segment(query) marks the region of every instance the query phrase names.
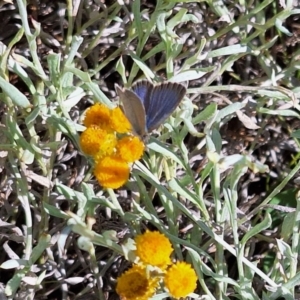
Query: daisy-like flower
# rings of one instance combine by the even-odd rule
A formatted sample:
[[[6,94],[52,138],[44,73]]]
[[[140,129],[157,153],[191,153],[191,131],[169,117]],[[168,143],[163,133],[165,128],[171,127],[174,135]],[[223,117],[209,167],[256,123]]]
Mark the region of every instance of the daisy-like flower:
[[[93,126],[89,127],[81,134],[80,139],[80,144],[83,151],[87,154],[93,156],[100,153],[102,156],[106,155],[110,155],[112,154],[117,143],[117,140],[115,135],[113,132],[109,132],[97,126],[93,125]]]
[[[108,107],[103,104],[99,103],[96,103],[96,104],[92,106],[86,111],[84,120],[83,121],[84,125],[87,127],[94,125],[98,126],[104,129],[110,129],[110,117],[111,111]]]
[[[147,300],[154,295],[156,286],[158,285],[158,279],[154,278],[148,278],[146,268],[138,265],[134,265],[133,267],[121,275],[117,280],[116,292],[118,293],[121,299],[128,300]]]
[[[172,246],[168,238],[163,235],[157,231],[146,231],[143,235],[139,235],[135,238],[136,246],[136,254],[140,259],[142,263],[147,264],[158,267],[164,270],[171,262],[170,256],[173,250]]]
[[[97,161],[95,166],[94,173],[98,181],[103,187],[116,189],[120,187],[128,181],[130,170],[128,165],[125,161],[118,157],[113,155],[111,156],[107,156]]]
[[[134,136],[128,136],[121,138],[118,142],[116,147],[117,149],[117,153],[121,158],[127,162],[133,162],[136,160],[140,159],[144,151],[144,145],[143,143],[138,137]]]
[[[132,129],[132,127],[130,123],[120,108],[121,107],[115,107],[111,112],[110,121],[110,125],[112,129],[119,133],[126,133],[131,131]]]
[[[196,287],[197,277],[195,272],[191,265],[187,263],[183,262],[178,262],[171,266],[167,271],[165,275],[164,282],[165,286],[169,292],[172,297],[177,298],[185,297],[194,291]]]

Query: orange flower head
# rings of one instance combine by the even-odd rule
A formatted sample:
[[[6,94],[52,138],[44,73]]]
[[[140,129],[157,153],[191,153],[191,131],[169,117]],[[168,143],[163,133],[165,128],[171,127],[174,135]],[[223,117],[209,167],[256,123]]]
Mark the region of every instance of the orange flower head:
[[[144,151],[144,144],[138,137],[134,136],[128,136],[121,138],[118,142],[116,147],[117,149],[117,153],[121,158],[127,162],[133,162],[136,160],[140,159]]]
[[[178,262],[171,266],[167,271],[165,275],[164,282],[165,286],[168,290],[171,296],[175,298],[179,298],[183,297],[184,298],[195,290],[197,281],[197,276],[194,270],[189,263],[182,262]]]
[[[171,264],[170,256],[173,250],[172,246],[168,238],[163,235],[157,231],[146,231],[143,235],[139,235],[135,238],[136,246],[136,254],[140,259],[142,263],[165,269]]]
[[[97,126],[93,126],[95,125],[89,127],[81,134],[80,139],[80,144],[83,151],[84,152],[89,155],[93,156],[100,153],[103,155],[110,155],[112,154],[117,143],[117,140],[115,134],[111,132],[109,132]]]
[[[110,125],[113,130],[119,133],[126,133],[131,132],[132,128],[131,124],[130,123],[120,108],[121,107],[115,107],[111,112],[110,121]]]
[[[148,278],[145,266],[134,265],[133,267],[121,275],[117,280],[116,292],[120,295],[120,299],[129,300],[147,300],[153,296],[156,288],[158,284],[158,279],[154,278]]]
[[[83,122],[86,127],[91,127],[89,126],[95,125],[100,127],[104,129],[110,129],[110,115],[111,111],[108,107],[103,104],[99,103],[96,103],[96,104],[92,106],[86,111],[84,120]]]
[[[95,166],[94,173],[98,181],[103,187],[116,189],[120,187],[128,181],[129,177],[130,170],[128,164],[123,160],[113,155],[111,156],[107,156],[102,158],[97,161]]]

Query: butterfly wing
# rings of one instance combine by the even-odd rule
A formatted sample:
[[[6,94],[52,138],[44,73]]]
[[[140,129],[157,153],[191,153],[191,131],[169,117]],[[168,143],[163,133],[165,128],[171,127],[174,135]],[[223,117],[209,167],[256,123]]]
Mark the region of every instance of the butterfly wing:
[[[146,113],[146,127],[148,132],[152,131],[160,125],[169,117],[179,104],[185,95],[186,93],[186,89],[183,85],[176,83],[166,82],[153,87],[149,92],[148,98],[145,99],[149,102],[144,104]]]
[[[134,133],[139,136],[142,137],[146,135],[146,118],[145,109],[143,103],[143,102],[139,96],[135,93],[127,89],[123,89],[119,86],[116,83],[115,88],[117,93],[119,97],[119,98],[123,105],[123,109],[126,116],[130,123],[131,123]]]
[[[152,91],[154,88],[153,84],[146,80],[142,80],[137,82],[132,86],[132,90],[142,101],[147,115],[147,113],[150,103],[150,98]]]

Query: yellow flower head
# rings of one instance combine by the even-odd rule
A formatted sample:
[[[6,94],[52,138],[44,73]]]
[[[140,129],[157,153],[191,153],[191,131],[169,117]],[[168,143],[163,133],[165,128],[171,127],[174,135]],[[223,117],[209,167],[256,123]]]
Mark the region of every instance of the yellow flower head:
[[[100,127],[104,129],[110,129],[110,115],[111,111],[108,107],[103,104],[99,103],[96,103],[96,104],[92,106],[87,110],[85,114],[85,118],[83,122],[86,127],[91,127],[89,126],[95,125]]]
[[[142,263],[147,264],[158,267],[164,270],[171,262],[170,256],[173,250],[172,246],[169,240],[162,234],[157,231],[146,231],[143,235],[139,235],[135,238],[136,246],[136,254],[140,259]]]
[[[102,159],[99,159],[96,163],[94,171],[94,175],[95,175],[98,181],[103,187],[116,189],[120,187],[128,181],[129,175],[129,167],[127,163],[123,160],[118,157],[114,156],[107,156]]]
[[[87,154],[92,156],[97,154],[100,153],[103,155],[110,155],[112,154],[117,143],[117,140],[115,134],[111,132],[109,132],[97,126],[93,125],[93,126],[89,127],[81,134],[80,139],[80,144],[83,151]]]
[[[126,133],[131,131],[132,129],[132,127],[130,123],[120,108],[121,107],[115,107],[111,112],[110,125],[112,129],[119,133]]]
[[[171,266],[166,272],[164,280],[165,286],[169,291],[170,295],[175,298],[185,297],[194,291],[196,287],[197,277],[195,272],[191,265],[184,262],[178,262]]]
[[[136,160],[140,159],[143,153],[144,149],[144,145],[143,143],[138,137],[134,136],[127,136],[120,139],[117,144],[117,153],[121,158],[127,162],[133,162]]]
[[[128,300],[147,300],[154,295],[156,287],[158,283],[158,280],[154,278],[148,278],[146,268],[138,265],[134,265],[133,267],[121,275],[117,280],[116,292],[118,293],[121,299]]]

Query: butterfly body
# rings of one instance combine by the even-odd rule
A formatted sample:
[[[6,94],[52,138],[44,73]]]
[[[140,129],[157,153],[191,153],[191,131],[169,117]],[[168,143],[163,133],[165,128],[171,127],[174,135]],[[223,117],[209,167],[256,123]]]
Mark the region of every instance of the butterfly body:
[[[131,124],[135,133],[142,138],[150,132],[158,127],[167,119],[180,103],[186,93],[186,89],[182,84],[168,82],[155,85],[145,80],[136,82],[132,87],[132,90],[122,89],[116,84],[116,90],[123,105],[124,112]]]

